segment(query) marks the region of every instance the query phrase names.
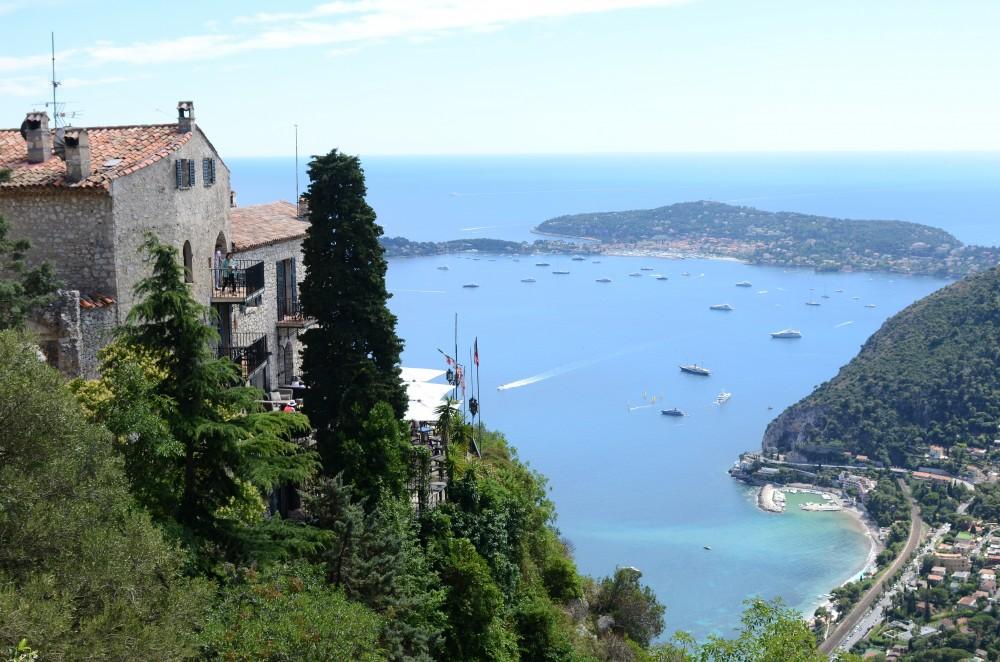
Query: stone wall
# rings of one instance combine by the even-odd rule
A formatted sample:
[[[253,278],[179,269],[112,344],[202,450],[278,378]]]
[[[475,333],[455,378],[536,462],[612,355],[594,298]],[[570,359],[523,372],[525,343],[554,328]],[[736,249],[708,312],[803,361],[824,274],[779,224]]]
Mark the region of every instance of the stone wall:
[[[269,353],[268,373],[272,389],[290,383],[292,375],[301,375],[300,345],[298,338],[302,329],[290,328],[278,328],[277,285],[277,262],[294,258],[296,262],[296,275],[299,282],[303,279],[304,269],[302,262],[301,238],[234,253],[236,259],[264,262],[265,290],[257,306],[233,306],[232,330],[239,333],[266,333]],[[290,375],[284,368],[286,347],[291,349],[293,371]]]
[[[134,302],[135,284],[149,273],[149,266],[140,251],[146,232],[152,232],[164,243],[174,246],[180,257],[185,241],[190,242],[193,256],[193,290],[198,301],[207,304],[211,296],[211,266],[217,239],[222,235],[224,245],[231,244],[231,226],[229,212],[230,177],[228,169],[200,130],[195,128],[195,135],[175,153],[153,164],[112,182],[113,213],[118,302],[122,319],[128,314]],[[196,182],[192,188],[177,189],[175,179],[175,163],[178,158],[195,160]],[[202,158],[215,158],[217,182],[210,186],[203,185]]]
[[[98,292],[116,298],[118,294],[116,282],[111,199],[104,190],[42,189],[20,190],[7,188],[0,190],[0,212],[10,227],[10,237],[14,239],[28,239],[32,245],[27,261],[32,265],[45,261],[51,265],[64,287],[88,292]]]
[[[111,305],[106,307],[90,309],[81,309],[79,317],[81,342],[79,348],[79,364],[80,376],[90,380],[98,377],[100,364],[97,353],[114,339],[114,333],[117,326],[117,306]]]

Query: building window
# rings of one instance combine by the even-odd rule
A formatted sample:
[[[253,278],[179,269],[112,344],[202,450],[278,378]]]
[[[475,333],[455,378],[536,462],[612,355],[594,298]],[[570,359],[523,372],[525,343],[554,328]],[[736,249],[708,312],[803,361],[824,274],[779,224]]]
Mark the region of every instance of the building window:
[[[212,186],[216,181],[216,177],[215,158],[202,158],[203,184],[206,188]]]
[[[181,189],[194,187],[196,183],[196,170],[195,161],[191,159],[177,159],[175,162],[175,183],[177,188]]]
[[[191,246],[189,241],[185,241],[182,249],[183,256],[184,272],[185,282],[190,283],[194,283],[193,272],[193,258]]]

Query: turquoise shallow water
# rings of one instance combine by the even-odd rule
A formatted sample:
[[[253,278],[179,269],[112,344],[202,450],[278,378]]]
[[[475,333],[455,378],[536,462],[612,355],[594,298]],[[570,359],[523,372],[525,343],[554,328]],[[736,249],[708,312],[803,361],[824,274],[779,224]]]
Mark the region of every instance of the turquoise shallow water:
[[[806,513],[793,509],[779,516],[758,511],[749,490],[725,473],[740,451],[758,447],[769,419],[837,371],[887,316],[945,283],[935,279],[863,274],[825,274],[750,266],[728,261],[602,257],[600,264],[571,261],[568,256],[512,259],[480,255],[391,260],[388,278],[408,366],[445,367],[437,350],[452,347],[454,313],[459,312],[460,354],[467,358],[473,337],[478,335],[481,360],[481,401],[485,424],[504,431],[531,465],[549,477],[562,532],[573,544],[581,570],[594,575],[609,574],[618,565],[638,566],[667,607],[668,632],[681,628],[701,637],[711,632],[726,634],[737,625],[743,601],[751,596],[782,597],[788,604],[810,611],[821,595],[858,572],[867,558],[868,542],[854,521],[843,513]],[[713,369],[708,379],[682,374],[677,364],[695,361]],[[790,341],[772,340],[767,333],[789,327],[799,328],[805,337]],[[690,414],[682,419],[661,416],[658,409],[676,406]],[[723,388],[734,395],[721,408],[712,402]],[[732,303],[732,313],[709,311],[713,303]],[[670,276],[668,281],[655,280],[642,266]],[[753,282],[752,288],[734,287],[741,279]],[[461,287],[468,281],[480,284],[476,290]],[[811,298],[823,303],[818,307],[804,305]],[[613,278],[609,285],[594,282],[601,277]],[[530,275],[537,283],[519,282]]]

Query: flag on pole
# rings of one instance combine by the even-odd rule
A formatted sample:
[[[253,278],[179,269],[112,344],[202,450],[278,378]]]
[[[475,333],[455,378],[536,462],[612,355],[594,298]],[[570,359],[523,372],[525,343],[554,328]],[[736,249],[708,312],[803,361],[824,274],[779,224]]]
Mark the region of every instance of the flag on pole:
[[[444,352],[439,348],[438,349],[439,353],[441,353],[444,357],[448,366],[456,365],[455,364],[455,360]]]
[[[479,367],[479,363],[478,340],[478,336],[474,340],[474,362],[477,368]]]

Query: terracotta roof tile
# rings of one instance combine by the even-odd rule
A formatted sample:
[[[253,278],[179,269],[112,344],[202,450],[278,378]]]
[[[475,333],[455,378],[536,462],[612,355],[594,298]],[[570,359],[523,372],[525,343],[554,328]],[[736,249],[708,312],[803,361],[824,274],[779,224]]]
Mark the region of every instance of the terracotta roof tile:
[[[81,293],[80,298],[80,308],[87,309],[101,308],[113,305],[116,303],[115,299],[100,293],[94,292],[96,293]]]
[[[193,133],[178,133],[177,124],[105,127],[87,127],[91,156],[91,175],[80,182],[72,184],[65,182],[66,166],[64,161],[55,155],[43,163],[33,164],[27,162],[27,146],[18,129],[0,129],[0,169],[8,169],[12,172],[9,181],[0,184],[1,188],[55,187],[88,188],[108,188],[113,179],[136,171],[168,156],[190,140]],[[119,160],[113,165],[104,165],[114,160]]]
[[[277,201],[272,203],[232,208],[231,213],[233,242],[236,251],[241,251],[304,237],[309,224],[298,219],[296,205],[286,201]]]

